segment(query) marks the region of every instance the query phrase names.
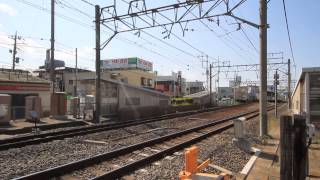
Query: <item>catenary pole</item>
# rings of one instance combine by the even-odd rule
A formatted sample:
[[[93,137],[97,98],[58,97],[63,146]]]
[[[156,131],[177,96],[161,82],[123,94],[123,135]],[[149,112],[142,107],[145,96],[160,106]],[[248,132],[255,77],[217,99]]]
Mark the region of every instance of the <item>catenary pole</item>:
[[[288,107],[290,110],[292,105],[291,102],[291,61],[292,60],[288,59]]]
[[[54,94],[55,90],[55,83],[54,66],[54,48],[55,31],[54,33],[55,27],[55,0],[51,0],[51,40],[50,38],[51,44],[51,48],[50,68],[50,79],[52,83],[52,91]]]
[[[259,113],[260,119],[260,136],[264,136],[267,135],[268,131],[268,127],[267,106],[267,30],[268,26],[267,21],[267,0],[260,0],[260,79],[260,88],[259,99],[260,99],[259,103],[260,115]]]
[[[212,104],[212,64],[210,64],[210,70],[209,79],[210,79],[209,83],[210,83],[209,95],[210,101],[209,99],[210,105],[211,108]]]
[[[275,95],[274,94],[275,100],[275,116],[276,118],[278,113],[277,104],[278,99],[277,92],[277,88],[279,76],[278,75],[278,70],[276,70],[274,78],[274,89],[275,87],[274,91]]]
[[[74,80],[74,97],[78,96],[77,95],[77,82],[78,84],[77,80],[78,82],[78,76],[77,78],[78,72],[78,61],[77,48],[75,48],[75,65]]]
[[[16,44],[17,38],[17,33],[16,31],[14,38],[14,45],[12,55],[13,53],[12,62],[12,70],[16,70],[15,69],[16,56],[17,50],[16,51],[17,42]]]
[[[96,69],[95,86],[95,90],[96,94],[95,101],[95,117],[94,122],[96,123],[100,123],[100,119],[101,95],[100,83],[101,79],[100,74],[100,52],[100,7],[101,6],[97,5],[95,7],[95,22],[96,32],[95,30],[96,36]]]

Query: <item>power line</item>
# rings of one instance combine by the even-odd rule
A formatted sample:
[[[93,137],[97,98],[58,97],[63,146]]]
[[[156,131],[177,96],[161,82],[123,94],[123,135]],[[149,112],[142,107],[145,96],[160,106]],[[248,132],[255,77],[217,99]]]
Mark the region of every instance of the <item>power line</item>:
[[[234,48],[224,41],[223,42],[223,38],[220,36],[219,36],[217,32],[213,30],[210,26],[203,22],[203,20],[199,19],[201,20],[199,20],[201,24],[202,24],[211,32],[217,37],[227,46],[231,49],[237,54],[242,57],[243,57],[242,55],[237,52]],[[243,49],[229,36],[227,36],[231,39],[229,40],[234,42],[232,43],[234,44],[241,50]],[[190,12],[195,18],[197,16],[194,13]],[[220,26],[219,27],[225,31],[226,31],[225,29]],[[216,4],[218,5],[222,2],[218,3]],[[180,3],[180,1],[178,0],[177,1]]]
[[[15,0],[17,1],[24,4],[28,5],[34,8],[38,9],[47,13],[51,13],[49,12],[51,11],[46,8],[24,0]],[[175,49],[180,51],[195,58],[198,58],[194,55],[193,55],[190,53],[174,46],[164,41],[163,40],[156,37],[151,34],[144,31],[142,32],[144,32],[148,35],[158,40],[159,40],[169,46],[175,48]],[[88,28],[93,29],[90,25],[80,22],[80,24],[77,20],[71,21],[70,20],[74,19],[67,16],[60,14],[58,14],[58,17],[62,18],[66,20],[82,26]],[[131,41],[127,39],[127,43],[129,41]],[[124,39],[126,38],[121,38]]]
[[[59,0],[59,4],[63,7],[66,7],[83,15],[91,19],[95,18],[91,15],[90,15],[87,13],[77,8],[68,2],[67,2],[63,0]]]
[[[295,63],[295,61],[293,51],[291,38],[289,28],[287,14],[286,9],[285,0],[283,0],[283,7],[285,18],[287,33],[289,41],[291,54],[294,65]]]
[[[91,25],[84,23],[83,22],[78,20],[64,15],[59,13],[55,12],[56,16],[57,16],[69,22],[80,25],[84,27],[88,27],[87,26],[91,27]],[[18,2],[32,7],[45,12],[49,14],[51,14],[51,11],[48,9],[39,5],[35,4],[25,0],[15,0]]]
[[[206,54],[207,56],[207,54],[197,48],[193,46],[189,43],[184,40],[172,32],[169,33],[171,34],[179,40],[181,41],[193,49],[201,53],[202,54]],[[163,14],[159,12],[159,16],[160,15],[165,18],[167,18],[167,17],[163,15]],[[124,0],[120,0],[122,1],[128,4],[130,3]],[[167,32],[168,30],[165,26],[162,26]],[[153,18],[148,15],[147,16],[147,17],[151,19]],[[137,7],[134,8],[136,8],[140,11],[142,10]],[[154,20],[155,23],[159,24],[158,22]]]
[[[85,3],[94,7],[95,5],[85,0],[79,0]]]

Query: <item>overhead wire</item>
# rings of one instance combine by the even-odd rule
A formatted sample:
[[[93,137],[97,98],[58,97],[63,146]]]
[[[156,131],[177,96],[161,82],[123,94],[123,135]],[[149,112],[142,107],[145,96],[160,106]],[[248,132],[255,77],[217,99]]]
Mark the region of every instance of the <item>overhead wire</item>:
[[[224,41],[222,37],[218,35],[218,33],[214,30],[207,24],[200,19],[199,22],[203,25],[211,32],[217,37],[227,46],[231,49],[238,55],[244,58],[245,59],[247,58],[245,58],[240,54],[230,45],[225,41]],[[234,42],[232,43],[239,48],[241,50],[243,50],[241,46],[240,48],[240,44],[239,46],[238,43],[237,43],[229,36],[227,36],[231,39],[229,40]],[[225,31],[228,31],[226,30],[220,26],[217,27],[219,27]],[[197,16],[191,12],[190,13],[195,17]],[[180,2],[179,0],[176,1]]]
[[[288,39],[289,41],[290,49],[293,62],[295,70],[295,76],[296,74],[296,67],[294,55],[293,50],[291,38],[290,33],[288,20],[287,16],[287,12],[286,7],[285,0],[281,1],[283,2],[283,8],[285,19],[286,26]]]
[[[90,25],[79,21],[73,18],[71,18],[65,15],[58,13],[56,13],[57,16],[63,19],[73,23],[76,24],[83,26],[83,27],[92,29],[94,28]],[[17,1],[24,4],[32,7],[45,12],[48,13],[52,12],[48,9],[39,5],[35,4],[25,0],[15,0]],[[180,51],[193,57],[197,57],[188,52],[174,46],[162,40],[162,42],[163,42],[168,45],[175,48],[176,49]],[[157,39],[160,39],[154,36],[149,33],[145,33],[152,36]],[[95,5],[91,4],[89,4],[93,6]],[[140,48],[142,47],[140,46],[139,46]],[[75,8],[74,9],[75,11]]]
[[[200,50],[184,40],[184,39],[181,38],[175,34],[171,32],[170,34],[171,34],[179,40],[181,41],[193,49],[201,53],[202,54],[208,55],[205,53],[201,50]],[[130,3],[125,0],[120,0],[122,1],[128,4]],[[158,23],[155,19],[154,21],[155,23],[159,24],[161,23]],[[169,30],[165,27],[162,27],[167,31]],[[147,15],[146,16],[151,19],[153,18]],[[137,7],[134,7],[136,8],[141,11],[142,10]],[[160,13],[159,14],[161,15],[166,18],[168,17],[166,17]],[[143,32],[145,32],[144,30]]]
[[[71,4],[68,2],[64,0],[56,0],[57,3],[58,1],[60,5],[64,7],[68,8],[74,11],[78,12],[78,13],[83,15],[86,16],[86,17],[91,19],[94,18],[94,17],[83,11],[75,7]]]

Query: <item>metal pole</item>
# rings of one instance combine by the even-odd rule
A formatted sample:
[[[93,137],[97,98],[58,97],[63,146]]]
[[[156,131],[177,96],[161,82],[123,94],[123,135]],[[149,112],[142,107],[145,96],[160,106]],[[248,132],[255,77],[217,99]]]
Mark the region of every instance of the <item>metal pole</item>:
[[[259,104],[260,112],[259,117],[260,115],[260,136],[264,136],[267,135],[268,131],[268,127],[267,106],[267,25],[267,0],[260,0],[260,79],[260,99]]]
[[[100,123],[100,117],[101,97],[100,80],[101,80],[100,73],[100,51],[100,7],[101,6],[97,5],[95,7],[95,17],[96,35],[96,74],[95,85],[96,89],[95,90],[96,94],[95,103],[96,107],[95,108],[95,120],[94,118],[95,123]]]
[[[50,68],[50,79],[52,83],[52,93],[56,92],[55,91],[55,83],[54,66],[54,42],[55,36],[54,32],[55,28],[54,25],[55,27],[55,14],[54,16],[55,10],[55,0],[51,0],[51,51]]]
[[[288,61],[288,107],[290,110],[292,105],[291,102],[291,62],[289,58]]]
[[[274,89],[275,95],[275,117],[277,117],[277,99],[278,101],[277,96],[277,92],[278,78],[278,72],[276,69],[274,81],[274,85],[275,91]]]
[[[236,91],[235,93],[236,89],[235,87],[236,85],[236,74],[234,78],[233,91],[233,103],[235,106],[236,100],[235,101],[236,98]]]
[[[210,85],[209,94],[210,102],[209,100],[210,104],[210,108],[212,105],[212,64],[210,64],[210,72],[209,77],[210,75],[209,79],[210,77]]]
[[[16,52],[16,43],[17,37],[17,33],[16,31],[14,38],[14,45],[12,55],[13,53],[12,62],[12,70],[15,70],[15,66]]]
[[[77,49],[76,47],[75,49],[75,65],[74,80],[74,97],[78,96],[77,95],[77,84],[78,78],[77,80],[78,67],[77,69],[78,64]]]

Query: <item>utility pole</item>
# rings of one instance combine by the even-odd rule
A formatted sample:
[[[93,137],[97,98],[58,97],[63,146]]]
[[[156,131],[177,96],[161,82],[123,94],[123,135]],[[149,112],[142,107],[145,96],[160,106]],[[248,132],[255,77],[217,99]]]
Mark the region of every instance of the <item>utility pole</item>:
[[[209,69],[208,64],[209,64],[208,59],[208,55],[205,56],[203,55],[197,57],[200,58],[201,58],[202,66],[203,69],[204,67],[203,63],[205,63],[206,75],[206,85],[208,91],[209,89],[209,72],[208,67]]]
[[[55,82],[54,61],[54,50],[55,32],[54,33],[55,29],[55,0],[51,0],[51,51],[50,68],[50,79],[52,83],[52,93],[56,92],[55,91]]]
[[[74,80],[74,97],[77,97],[77,86],[78,78],[77,80],[78,70],[78,61],[77,52],[77,48],[75,48],[75,65]]]
[[[14,72],[15,68],[16,59],[17,49],[16,51],[17,42],[16,44],[17,38],[17,33],[16,31],[14,38],[14,45],[12,53],[13,57],[12,58],[12,69]]]
[[[210,108],[212,105],[212,64],[210,64],[210,75],[209,73],[210,82],[209,80],[210,84],[209,94],[210,102],[209,100],[210,104]]]
[[[260,79],[261,77],[260,82],[259,104],[260,114],[259,113],[260,119],[260,136],[264,136],[268,134],[268,126],[267,105],[267,30],[268,26],[267,21],[267,0],[260,0]]]
[[[287,91],[288,99],[288,107],[290,111],[292,105],[291,104],[291,62],[289,58],[288,61],[288,93]]]
[[[219,97],[220,99],[219,88],[220,74],[220,59],[218,56],[218,65],[217,80],[217,87],[216,91],[217,95],[217,104],[218,102]]]
[[[275,97],[274,95],[275,99],[275,116],[276,118],[278,113],[277,112],[278,109],[277,108],[278,95],[277,97],[277,85],[279,85],[279,77],[278,70],[276,70],[274,77],[274,89]]]
[[[233,103],[235,106],[236,102],[236,92],[237,78],[237,74],[235,74],[233,88]]]
[[[95,92],[96,92],[95,103],[96,107],[95,108],[95,117],[94,122],[96,123],[100,123],[100,117],[101,99],[101,92],[100,85],[101,77],[100,70],[101,72],[100,65],[100,25],[100,7],[101,6],[97,5],[95,7],[95,15],[96,39],[96,70],[95,87],[96,87]]]

